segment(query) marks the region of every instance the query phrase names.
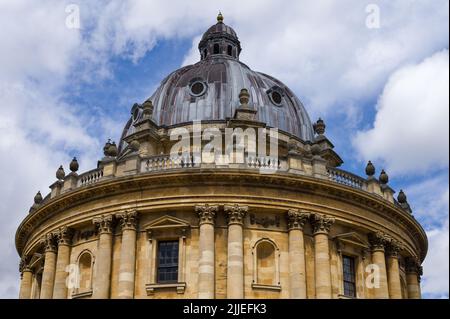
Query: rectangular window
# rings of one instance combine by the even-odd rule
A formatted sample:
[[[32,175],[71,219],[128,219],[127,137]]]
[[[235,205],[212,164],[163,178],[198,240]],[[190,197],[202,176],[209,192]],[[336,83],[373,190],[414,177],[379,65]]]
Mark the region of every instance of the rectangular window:
[[[179,245],[179,241],[158,241],[158,258],[157,279],[158,283],[176,283],[178,280],[178,267]]]
[[[342,256],[343,260],[343,273],[344,291],[344,295],[347,296],[352,297],[356,297],[355,270],[355,262],[354,258],[347,256]]]

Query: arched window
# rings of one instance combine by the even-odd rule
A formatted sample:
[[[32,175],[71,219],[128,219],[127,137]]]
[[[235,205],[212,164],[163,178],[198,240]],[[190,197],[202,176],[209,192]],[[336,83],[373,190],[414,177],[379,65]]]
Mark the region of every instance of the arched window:
[[[232,49],[233,49],[231,45],[228,45],[227,50],[228,55],[231,56],[232,56]]]
[[[207,56],[207,49],[204,49],[203,52],[203,58],[206,58]]]
[[[253,247],[252,251],[253,257],[253,263],[254,267],[253,272],[253,281],[252,288],[262,288],[280,290],[279,257],[279,249],[273,241],[267,238],[264,238],[257,241]]]
[[[85,251],[80,254],[78,261],[79,277],[79,284],[78,293],[90,291],[92,287],[92,273],[93,259],[91,254],[89,251]]]
[[[218,43],[216,43],[215,45],[214,43],[213,49],[213,53],[215,54],[219,54],[220,52],[220,47]]]

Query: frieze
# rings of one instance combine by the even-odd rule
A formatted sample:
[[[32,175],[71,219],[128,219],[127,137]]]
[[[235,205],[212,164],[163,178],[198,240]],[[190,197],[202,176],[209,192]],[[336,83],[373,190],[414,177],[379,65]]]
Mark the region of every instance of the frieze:
[[[252,213],[249,216],[251,226],[252,225],[256,225],[254,224],[260,225],[265,228],[267,228],[270,226],[280,227],[280,217],[278,216],[274,216],[273,218],[266,216],[256,216],[256,214]]]

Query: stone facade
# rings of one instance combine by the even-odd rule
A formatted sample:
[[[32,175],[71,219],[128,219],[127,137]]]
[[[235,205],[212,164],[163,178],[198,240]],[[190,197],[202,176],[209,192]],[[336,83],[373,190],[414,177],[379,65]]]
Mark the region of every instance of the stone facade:
[[[118,147],[108,140],[97,169],[78,175],[76,158],[70,164],[71,173],[65,175],[63,168],[58,169],[56,182],[50,186],[52,192],[43,199],[39,192],[29,213],[16,231],[16,247],[21,258],[20,269],[21,276],[20,299],[71,298],[184,298],[294,298],[298,299],[347,298],[420,298],[421,264],[427,253],[427,239],[424,231],[412,215],[404,193],[396,202],[385,173],[379,180],[373,177],[375,169],[371,163],[366,170],[367,179],[336,168],[342,161],[325,135],[325,125],[321,119],[313,126],[294,95],[288,107],[297,111],[296,124],[304,130],[279,131],[277,137],[278,157],[253,157],[246,153],[242,163],[212,163],[198,162],[193,154],[181,159],[172,157],[169,149],[175,144],[170,139],[170,129],[184,127],[191,137],[196,135],[194,123],[177,123],[173,126],[161,125],[153,116],[154,108],[151,100],[133,106],[134,114],[127,125]],[[235,118],[208,120],[204,124],[222,134],[229,128],[269,128],[256,114],[254,90],[244,90],[229,93],[237,110]],[[211,34],[207,34],[203,42],[202,61],[204,65],[225,59],[237,59],[241,47],[237,39],[230,39],[233,46],[229,56],[209,45],[216,37],[235,37],[234,30],[223,26],[223,16]],[[268,92],[275,104],[273,112],[284,112],[282,99],[293,93],[280,86]],[[241,116],[240,111],[247,110],[251,116]],[[253,85],[262,85],[260,80]]]

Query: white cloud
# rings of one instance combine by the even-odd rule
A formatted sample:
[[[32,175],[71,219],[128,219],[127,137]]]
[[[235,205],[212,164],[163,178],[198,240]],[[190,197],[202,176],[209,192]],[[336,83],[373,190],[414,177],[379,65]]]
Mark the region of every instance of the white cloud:
[[[435,54],[418,64],[404,67],[394,73],[389,79],[377,104],[377,113],[372,129],[358,132],[354,140],[354,145],[364,159],[381,160],[386,163],[388,170],[392,173],[423,173],[430,169],[436,169],[448,167],[449,155],[449,54],[447,50]]]
[[[427,232],[429,243],[429,249],[427,257],[423,265],[424,269],[424,275],[421,283],[423,295],[433,298],[449,298],[449,220],[447,216],[447,219],[442,227],[435,228]]]

